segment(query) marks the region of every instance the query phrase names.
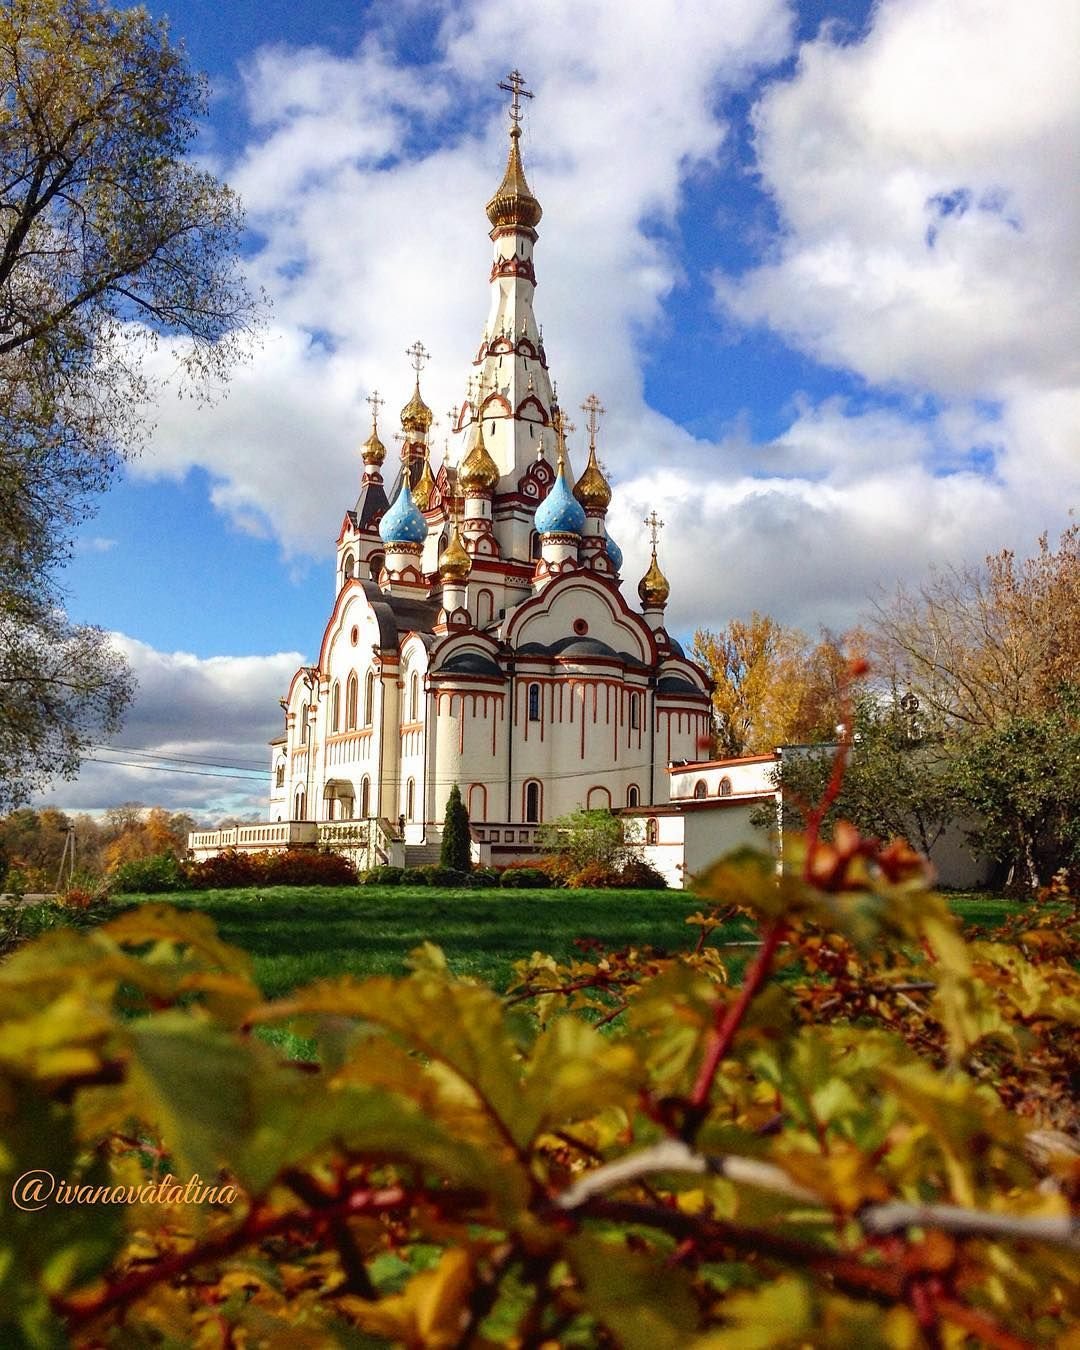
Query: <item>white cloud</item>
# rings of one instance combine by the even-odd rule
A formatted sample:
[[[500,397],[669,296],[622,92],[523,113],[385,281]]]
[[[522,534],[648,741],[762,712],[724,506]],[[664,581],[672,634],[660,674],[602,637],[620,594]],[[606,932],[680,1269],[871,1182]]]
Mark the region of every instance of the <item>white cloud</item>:
[[[951,398],[993,397],[1017,378],[1050,385],[1080,379],[1080,314],[1073,291],[1080,260],[1080,198],[1076,191],[1080,129],[1080,83],[1075,78],[1076,53],[1080,50],[1080,9],[1070,0],[1048,0],[1034,8],[1010,0],[883,0],[864,42],[839,45],[828,30],[801,50],[794,78],[769,85],[754,111],[758,171],[780,212],[783,230],[773,259],[739,279],[718,278],[718,295],[739,319],[766,323],[815,356],[880,384],[904,383]]]
[[[564,404],[573,407],[594,387],[608,406],[601,451],[617,485],[610,525],[626,554],[629,596],[646,562],[641,517],[654,504],[667,517],[662,560],[674,584],[669,622],[679,632],[758,607],[809,627],[850,623],[876,584],[917,576],[931,560],[974,558],[1005,544],[1025,549],[1080,496],[1080,347],[1074,290],[1080,255],[1080,200],[1075,192],[1080,91],[1072,70],[1080,12],[1067,0],[1026,8],[1006,0],[882,0],[862,40],[845,45],[828,29],[803,49],[791,77],[766,81],[755,111],[757,171],[782,220],[762,266],[715,283],[729,324],[764,324],[813,357],[859,377],[864,398],[795,399],[786,431],[755,445],[738,425],[713,444],[646,406],[644,365],[682,268],[668,231],[700,172],[726,153],[715,95],[769,69],[791,52],[790,6],[780,1],[614,6],[595,0],[549,0],[537,9],[481,0],[450,7],[429,68],[404,68],[373,38],[350,59],[314,49],[259,52],[244,79],[255,136],[230,173],[264,242],[252,270],[275,298],[274,326],[262,351],[234,376],[229,397],[211,409],[165,403],[153,446],[134,471],[180,475],[195,464],[211,471],[214,503],[243,529],[276,535],[287,556],[325,555],[360,479],[359,445],[368,430],[363,395],[376,385],[388,399],[382,435],[388,444],[411,379],[403,349],[419,335],[434,354],[423,388],[436,413],[459,401],[485,315],[489,248],[483,204],[498,180],[505,152],[505,114],[480,107],[512,52],[538,93],[526,119],[526,172],[545,209],[537,255],[539,312]]]
[[[287,692],[288,683],[303,657],[295,651],[268,656],[199,658],[184,652],[162,652],[123,634],[113,634],[113,642],[129,662],[138,680],[136,697],[112,750],[95,750],[73,783],[57,783],[35,803],[70,810],[99,811],[123,801],[138,801],[211,818],[226,813],[265,813],[267,807],[270,754],[267,742],[282,732],[283,716],[276,700]],[[264,770],[261,780],[244,776]],[[214,777],[216,764],[225,776]]]

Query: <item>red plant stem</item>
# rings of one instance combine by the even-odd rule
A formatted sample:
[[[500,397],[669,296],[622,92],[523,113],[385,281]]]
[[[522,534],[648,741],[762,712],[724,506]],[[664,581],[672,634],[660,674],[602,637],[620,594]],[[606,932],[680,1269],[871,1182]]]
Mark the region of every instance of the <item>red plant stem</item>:
[[[574,1211],[574,1219],[592,1218],[658,1228],[678,1239],[692,1241],[700,1259],[722,1259],[732,1252],[769,1259],[826,1277],[837,1290],[887,1306],[901,1302],[904,1297],[904,1276],[898,1267],[868,1265],[852,1256],[833,1252],[811,1243],[766,1229],[746,1227],[669,1208],[629,1201],[592,1198]]]
[[[723,1016],[709,1032],[704,1054],[690,1098],[687,1119],[691,1138],[706,1113],[711,1089],[720,1064],[728,1051],[752,1001],[768,978],[777,952],[786,930],[786,922],[782,917],[771,921],[763,936],[762,945],[746,975],[737,998],[725,1010],[723,1004],[717,1003],[717,1017],[723,1010]]]
[[[846,772],[848,754],[852,744],[852,714],[850,700],[845,698],[844,709],[844,730],[834,755],[830,777],[824,793],[818,803],[806,813],[806,832],[807,848],[804,869],[804,878],[811,879],[811,868],[818,845],[821,826],[828,811],[839,796]]]
[[[939,1316],[962,1328],[977,1339],[979,1343],[995,1350],[1034,1350],[1035,1343],[1022,1338],[1002,1328],[982,1313],[953,1299],[940,1297],[935,1301]]]
[[[222,1259],[244,1248],[298,1227],[310,1229],[313,1225],[346,1218],[358,1214],[386,1213],[409,1206],[415,1201],[400,1185],[375,1189],[356,1190],[336,1203],[317,1209],[265,1214],[253,1211],[239,1227],[209,1240],[186,1252],[176,1254],[151,1266],[130,1272],[104,1289],[80,1301],[79,1297],[54,1301],[54,1309],[73,1329],[112,1309],[130,1304],[156,1285],[174,1279],[200,1265]]]

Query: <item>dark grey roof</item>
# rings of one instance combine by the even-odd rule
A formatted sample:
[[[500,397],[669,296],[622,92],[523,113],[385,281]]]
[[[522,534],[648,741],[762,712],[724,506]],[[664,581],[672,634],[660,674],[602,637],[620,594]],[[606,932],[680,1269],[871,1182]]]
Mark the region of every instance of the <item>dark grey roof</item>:
[[[659,694],[670,693],[704,695],[702,690],[689,681],[679,676],[668,675],[660,678],[657,684],[657,690]]]
[[[431,645],[430,637],[439,612],[439,605],[408,596],[384,594],[373,580],[362,579],[361,584],[379,625],[379,644],[382,649],[397,648],[399,636],[412,630],[422,635],[427,646]]]
[[[645,664],[628,652],[616,650],[608,644],[598,639],[580,637],[572,635],[549,645],[538,643],[526,643],[517,649],[517,655],[524,657],[535,656],[548,658],[557,656],[568,657],[580,656],[603,657],[623,665],[637,669],[646,669]]]
[[[350,513],[357,528],[362,529],[371,528],[375,521],[383,515],[388,508],[389,502],[382,483],[369,483],[362,485],[355,507]]]
[[[453,657],[443,665],[431,673],[435,675],[444,674],[454,674],[481,675],[502,678],[504,673],[497,664],[488,657],[476,652],[464,652]]]

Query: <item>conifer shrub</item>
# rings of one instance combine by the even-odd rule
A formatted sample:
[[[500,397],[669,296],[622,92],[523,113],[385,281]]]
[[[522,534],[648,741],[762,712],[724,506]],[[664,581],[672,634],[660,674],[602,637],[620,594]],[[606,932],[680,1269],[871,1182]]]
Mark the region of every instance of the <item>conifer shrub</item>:
[[[446,806],[440,852],[440,866],[468,874],[472,870],[470,828],[468,811],[462,801],[459,787],[456,783],[451,787]]]

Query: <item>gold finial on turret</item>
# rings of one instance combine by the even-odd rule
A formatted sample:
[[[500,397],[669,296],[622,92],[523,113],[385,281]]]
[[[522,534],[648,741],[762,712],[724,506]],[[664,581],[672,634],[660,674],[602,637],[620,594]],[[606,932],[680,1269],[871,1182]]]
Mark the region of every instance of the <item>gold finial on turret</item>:
[[[487,205],[486,211],[493,228],[505,226],[522,226],[533,230],[542,217],[542,208],[528,187],[520,157],[519,142],[521,135],[521,97],[532,99],[534,94],[525,88],[524,77],[515,68],[504,82],[499,82],[499,88],[512,93],[510,138],[511,142],[507,165],[502,182]]]
[[[599,423],[598,419],[605,411],[596,394],[590,394],[581,406],[588,416],[586,424],[589,435],[589,455],[586,467],[574,489],[574,496],[587,511],[606,511],[611,501],[611,488],[597,461],[596,454],[596,435]]]
[[[651,541],[651,565],[638,584],[638,592],[643,604],[647,608],[663,608],[669,597],[671,587],[657,564],[657,546],[660,529],[665,525],[654,509],[643,522],[650,531]]]
[[[410,356],[416,376],[413,396],[401,411],[401,424],[404,431],[418,438],[424,436],[430,428],[433,418],[432,412],[423,400],[420,393],[419,377],[425,363],[430,358],[430,354],[419,340],[406,350],[406,355]]]
[[[386,455],[386,449],[378,436],[377,423],[378,411],[385,401],[375,389],[366,399],[372,411],[372,429],[370,435],[364,443],[362,449],[363,462],[370,467],[380,467],[384,462]]]
[[[500,476],[498,467],[487,450],[482,431],[482,421],[476,420],[476,436],[472,447],[461,464],[458,476],[459,484],[467,491],[490,492],[498,482]]]

